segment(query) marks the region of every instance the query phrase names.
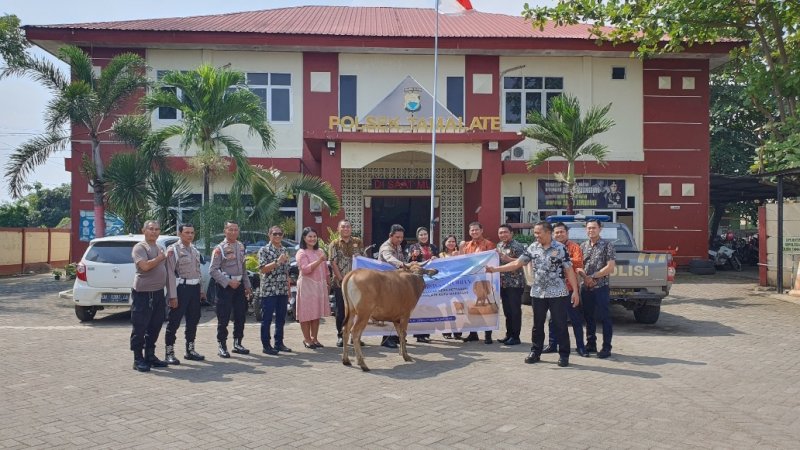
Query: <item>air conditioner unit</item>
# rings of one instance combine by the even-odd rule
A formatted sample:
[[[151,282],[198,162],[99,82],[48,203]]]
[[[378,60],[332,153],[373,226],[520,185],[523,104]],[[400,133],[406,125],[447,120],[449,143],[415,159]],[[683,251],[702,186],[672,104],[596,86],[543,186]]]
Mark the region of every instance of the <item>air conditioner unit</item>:
[[[524,148],[523,148],[519,146],[516,146],[512,148],[511,153],[511,159],[514,160],[523,160],[527,159],[526,157]]]

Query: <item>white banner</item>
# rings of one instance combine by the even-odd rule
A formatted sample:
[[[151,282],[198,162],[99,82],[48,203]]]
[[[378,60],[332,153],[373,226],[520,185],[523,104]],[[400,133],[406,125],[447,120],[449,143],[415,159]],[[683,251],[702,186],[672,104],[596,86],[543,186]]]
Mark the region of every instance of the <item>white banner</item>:
[[[484,252],[432,260],[425,268],[438,269],[438,274],[432,277],[425,276],[426,287],[416,307],[412,313],[408,329],[408,335],[495,330],[499,329],[500,283],[499,274],[487,274],[484,269],[485,265],[499,266],[499,257],[496,251]],[[354,257],[353,269],[368,269],[384,271],[397,270],[390,264],[363,257]],[[396,332],[392,323],[375,323],[371,320],[364,332],[364,336],[395,335]]]

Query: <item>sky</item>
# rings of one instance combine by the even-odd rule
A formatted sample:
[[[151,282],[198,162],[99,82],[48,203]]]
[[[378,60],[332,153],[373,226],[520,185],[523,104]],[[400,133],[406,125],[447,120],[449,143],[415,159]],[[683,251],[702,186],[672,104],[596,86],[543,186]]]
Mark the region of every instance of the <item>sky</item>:
[[[363,0],[270,0],[261,2],[244,0],[228,0],[224,2],[217,0],[149,0],[127,1],[74,0],[70,2],[59,0],[3,0],[0,4],[0,14],[13,14],[19,17],[22,25],[42,25],[204,15],[308,5],[371,6],[385,6],[431,8],[435,7],[435,0],[396,0],[392,2]],[[44,131],[43,112],[50,97],[48,92],[36,83],[24,79],[8,78],[0,81],[0,102],[4,107],[0,109],[0,169],[4,174],[6,162],[15,149],[27,140]],[[68,150],[54,155],[28,177],[28,184],[38,181],[46,188],[53,188],[61,184],[70,182],[70,175],[64,168],[64,159],[69,156]],[[526,0],[472,0],[473,7],[480,11],[513,15],[519,15]],[[11,201],[8,191],[8,182],[4,177],[0,183],[0,204]],[[549,4],[554,4],[555,0],[527,1],[531,6]],[[39,50],[36,54],[45,56],[57,63],[57,59]],[[60,64],[62,70],[66,70],[66,65]]]

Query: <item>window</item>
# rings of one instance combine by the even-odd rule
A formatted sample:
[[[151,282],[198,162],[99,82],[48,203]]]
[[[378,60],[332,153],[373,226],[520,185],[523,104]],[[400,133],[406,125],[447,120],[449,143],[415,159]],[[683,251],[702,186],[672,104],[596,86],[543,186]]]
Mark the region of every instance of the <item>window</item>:
[[[545,115],[553,99],[563,93],[563,77],[532,77],[510,76],[503,79],[504,94],[504,123],[510,125],[524,125],[528,123],[527,119],[529,114],[535,110]]]
[[[457,117],[464,118],[464,77],[447,77],[446,108]]]
[[[504,195],[503,200],[503,216],[502,221],[506,223],[519,223],[523,222],[524,214],[523,215],[524,202],[524,197],[513,196],[509,197]]]
[[[624,80],[626,77],[626,68],[624,67],[612,67],[612,79],[615,80]]]
[[[341,75],[339,85],[339,117],[357,117],[357,76],[353,75]]]
[[[182,199],[174,199],[169,208],[175,215],[178,224],[183,223],[188,223],[192,222],[192,218],[197,209],[202,205],[202,194],[191,194]]]
[[[174,108],[168,107],[160,107],[158,109],[157,116],[159,120],[178,120],[178,110]],[[164,92],[169,92],[176,93],[180,99],[180,94],[176,88],[171,86],[163,86],[159,89]],[[157,80],[160,81],[166,75],[172,71],[160,70],[157,73]]]
[[[267,112],[267,117],[270,122],[291,122],[291,74],[285,73],[246,73],[248,87],[261,100],[261,105]]]

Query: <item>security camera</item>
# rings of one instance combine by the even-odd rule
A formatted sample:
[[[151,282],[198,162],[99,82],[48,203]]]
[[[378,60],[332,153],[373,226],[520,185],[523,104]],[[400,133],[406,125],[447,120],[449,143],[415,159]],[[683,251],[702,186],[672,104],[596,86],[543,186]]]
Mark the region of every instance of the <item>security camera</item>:
[[[336,155],[335,154],[335,149],[330,149],[329,151],[329,155],[332,156]]]

